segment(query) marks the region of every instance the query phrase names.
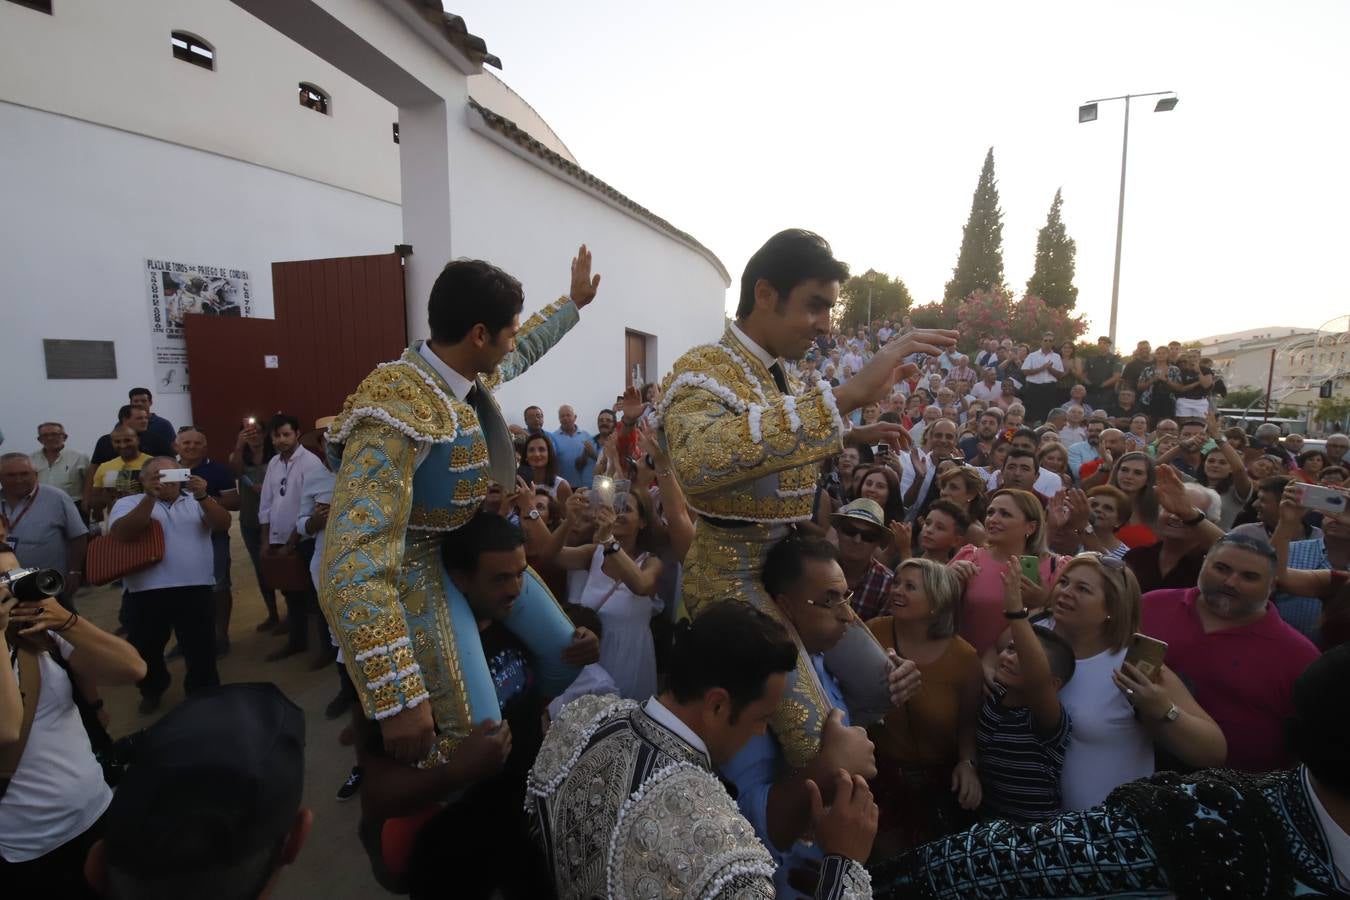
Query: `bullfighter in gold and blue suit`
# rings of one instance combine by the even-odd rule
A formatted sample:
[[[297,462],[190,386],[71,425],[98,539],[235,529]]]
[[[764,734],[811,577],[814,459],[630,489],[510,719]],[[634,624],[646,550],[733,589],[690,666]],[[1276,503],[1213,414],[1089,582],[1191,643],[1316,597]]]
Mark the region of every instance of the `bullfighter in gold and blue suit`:
[[[337,474],[321,571],[320,604],[341,646],[365,715],[379,724],[386,750],[398,760],[426,765],[444,764],[475,724],[502,718],[474,615],[441,562],[440,544],[474,517],[494,480],[510,491],[516,480],[516,460],[507,425],[490,391],[521,374],[578,323],[580,310],[593,300],[601,277],[591,275],[591,255],[584,245],[572,263],[571,293],[519,323],[524,298],[519,281],[489,263],[473,260],[451,261],[436,281],[427,307],[431,340],[415,342],[398,360],[378,366],[348,399],[329,431],[330,454]],[[530,570],[505,625],[530,649],[543,695],[558,694],[578,673],[561,658],[577,633],[552,595]]]

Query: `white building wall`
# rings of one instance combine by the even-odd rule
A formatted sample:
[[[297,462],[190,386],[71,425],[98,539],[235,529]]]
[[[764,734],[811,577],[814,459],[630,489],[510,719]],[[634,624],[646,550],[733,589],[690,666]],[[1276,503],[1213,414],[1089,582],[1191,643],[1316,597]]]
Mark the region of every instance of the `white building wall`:
[[[397,108],[226,0],[57,0],[52,16],[0,1],[0,100],[60,113],[294,173],[393,202],[399,201],[398,147],[391,138]],[[170,34],[178,29],[194,33],[216,48],[216,71],[208,71],[172,57]],[[311,82],[332,95],[331,116],[299,106],[298,83]]]
[[[0,428],[6,436],[4,450],[36,449],[36,424],[49,418],[64,422],[73,446],[87,453],[112,424],[130,386],[153,386],[145,258],[246,269],[251,273],[256,316],[273,316],[271,262],[389,252],[402,236],[398,205],[239,161],[60,116],[0,103],[0,192],[5,212],[0,218],[0,266],[5,273],[0,351],[10,388],[0,409]],[[42,343],[43,338],[115,341],[118,380],[46,380]],[[190,395],[164,394],[156,397],[156,410],[178,425],[190,421]]]
[[[60,0],[52,17],[0,1],[0,251],[7,323],[0,337],[8,377],[26,390],[11,392],[0,413],[6,449],[34,449],[37,422],[63,420],[75,447],[87,450],[111,423],[128,387],[152,382],[144,261],[146,257],[250,270],[256,315],[272,316],[271,262],[376,253],[408,240],[400,206],[400,148],[389,135],[396,107],[226,0]],[[586,428],[624,385],[624,330],[648,333],[648,379],[658,379],[684,350],[720,334],[727,284],[717,264],[687,245],[469,128],[465,97],[477,87],[486,106],[516,95],[479,75],[466,81],[435,48],[392,17],[372,16],[366,0],[332,0],[330,13],[344,20],[370,19],[375,30],[365,35],[409,72],[447,97],[451,238],[442,246],[416,246],[409,273],[466,255],[490,259],[523,280],[527,314],[567,291],[570,260],[581,242],[589,243],[603,281],[599,297],[570,336],[536,370],[503,389],[500,400],[514,422],[528,403],[543,405],[552,428],[559,403],[575,404]],[[115,340],[119,377],[113,381],[46,381],[42,338]],[[173,58],[168,40],[171,30],[188,30],[216,47],[217,69],[209,72]],[[522,98],[498,111],[552,146],[560,141]],[[331,92],[332,117],[299,106],[295,88],[302,79]],[[179,425],[190,417],[188,395],[157,396],[156,410]],[[412,336],[425,337],[425,293],[409,284]]]
[[[581,312],[581,322],[538,367],[500,389],[497,396],[510,420],[518,423],[527,404],[543,407],[548,428],[557,428],[556,411],[562,402],[576,406],[581,427],[593,432],[596,412],[610,405],[625,386],[624,329],[656,335],[655,352],[648,341],[648,379],[657,381],[686,349],[720,337],[727,286],[719,271],[697,252],[516,155],[486,137],[466,130],[451,151],[455,255],[489,259],[522,280],[527,314],[569,291],[570,262],[580,244],[587,243],[602,281],[596,301]],[[409,322],[418,337],[425,335],[425,321]]]

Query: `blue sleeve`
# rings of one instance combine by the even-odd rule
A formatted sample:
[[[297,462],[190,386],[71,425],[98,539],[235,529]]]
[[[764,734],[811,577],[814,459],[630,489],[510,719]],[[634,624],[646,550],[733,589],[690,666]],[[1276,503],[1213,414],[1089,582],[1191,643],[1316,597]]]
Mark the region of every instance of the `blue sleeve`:
[[[767,801],[769,792],[776,779],[782,764],[782,754],[775,738],[768,733],[752,738],[741,751],[721,767],[721,774],[737,788],[736,801],[742,813],[751,824],[760,840],[779,862],[781,856],[768,837],[767,824]]]

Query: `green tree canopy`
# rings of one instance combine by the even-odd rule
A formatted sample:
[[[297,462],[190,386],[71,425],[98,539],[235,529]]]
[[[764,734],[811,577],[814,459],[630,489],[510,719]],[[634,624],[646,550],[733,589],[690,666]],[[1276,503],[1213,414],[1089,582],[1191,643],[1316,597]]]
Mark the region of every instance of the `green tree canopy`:
[[[952,279],[945,285],[943,305],[955,306],[977,290],[1005,290],[1002,251],[1002,217],[994,169],[993,147],[987,153],[974,195],[968,220],[964,228],[961,247]]]
[[[1076,304],[1078,290],[1074,284],[1076,245],[1074,240],[1068,236],[1061,216],[1062,202],[1062,191],[1057,190],[1049,210],[1046,223],[1038,234],[1034,271],[1026,286],[1026,294],[1041,297],[1049,306],[1060,309],[1072,309]]]
[[[840,311],[836,318],[837,325],[847,328],[854,328],[867,323],[869,287],[871,290],[871,320],[889,319],[897,321],[908,312],[913,303],[912,296],[902,279],[868,269],[866,273],[851,276],[841,288],[841,298]]]

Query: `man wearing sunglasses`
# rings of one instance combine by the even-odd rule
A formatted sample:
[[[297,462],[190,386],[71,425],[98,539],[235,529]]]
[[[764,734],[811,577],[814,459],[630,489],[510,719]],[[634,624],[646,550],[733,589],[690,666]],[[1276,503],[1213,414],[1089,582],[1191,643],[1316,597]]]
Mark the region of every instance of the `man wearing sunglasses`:
[[[877,550],[889,546],[892,536],[884,524],[884,514],[880,506],[872,499],[860,498],[847,504],[831,516],[838,539],[838,560],[849,588],[851,605],[861,620],[866,621],[881,614],[887,603],[893,572],[874,556]]]

